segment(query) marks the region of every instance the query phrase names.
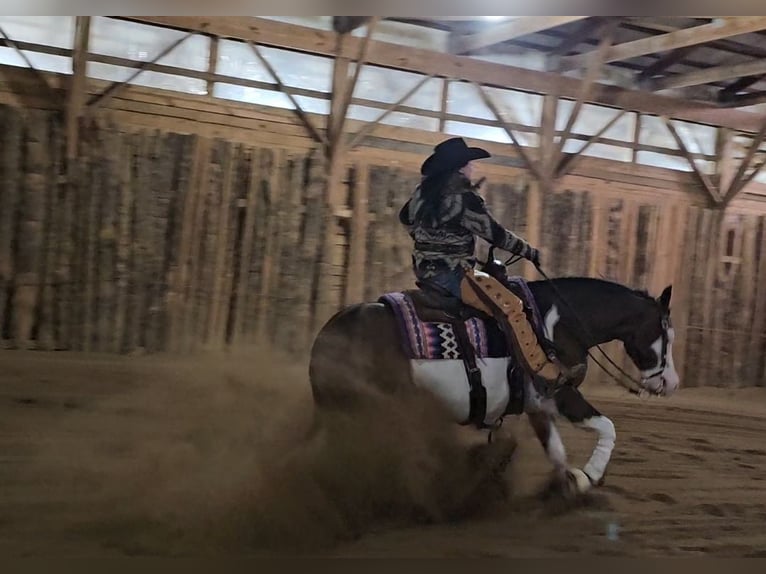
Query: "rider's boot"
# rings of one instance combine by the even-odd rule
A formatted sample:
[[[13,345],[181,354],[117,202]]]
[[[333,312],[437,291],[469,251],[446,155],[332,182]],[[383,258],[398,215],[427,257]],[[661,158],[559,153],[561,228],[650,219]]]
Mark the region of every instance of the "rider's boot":
[[[463,300],[472,305],[487,310],[497,319],[508,339],[510,350],[537,384],[538,389],[546,396],[551,396],[564,385],[581,379],[585,375],[586,365],[582,363],[569,367],[556,358],[552,352],[548,353],[544,350],[525,313],[523,301],[516,295],[495,279],[486,274],[467,274],[462,290]]]

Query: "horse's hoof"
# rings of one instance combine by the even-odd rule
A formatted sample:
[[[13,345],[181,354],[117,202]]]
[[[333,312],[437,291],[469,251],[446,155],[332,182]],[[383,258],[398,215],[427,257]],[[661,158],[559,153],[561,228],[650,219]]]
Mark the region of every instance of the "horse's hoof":
[[[580,494],[587,492],[592,488],[592,484],[589,478],[581,469],[575,468],[571,468],[567,470],[567,477],[573,490],[577,493]]]

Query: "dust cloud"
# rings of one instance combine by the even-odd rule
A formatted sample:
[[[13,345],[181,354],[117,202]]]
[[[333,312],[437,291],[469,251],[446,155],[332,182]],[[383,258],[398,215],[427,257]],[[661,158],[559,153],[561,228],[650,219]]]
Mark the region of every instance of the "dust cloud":
[[[182,359],[143,357],[118,363],[120,385],[104,383],[111,391],[100,399],[74,406],[51,427],[50,439],[37,453],[36,471],[50,495],[63,503],[33,518],[37,529],[47,521],[65,529],[69,544],[77,539],[97,540],[100,548],[120,554],[181,555],[208,553],[265,554],[320,553],[379,528],[458,520],[491,512],[509,497],[510,484],[504,471],[515,446],[510,439],[488,445],[467,445],[461,428],[452,423],[431,397],[415,396],[406,402],[380,397],[359,413],[334,415],[316,426],[306,363],[270,350],[241,349],[223,356],[205,355]],[[93,376],[109,377],[94,368]]]

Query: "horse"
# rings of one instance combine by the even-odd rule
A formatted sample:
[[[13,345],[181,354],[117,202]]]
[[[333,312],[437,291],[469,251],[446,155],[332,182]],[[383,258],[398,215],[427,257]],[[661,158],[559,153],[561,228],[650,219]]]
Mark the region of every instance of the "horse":
[[[507,416],[526,416],[553,469],[553,476],[571,493],[577,496],[603,484],[617,436],[614,423],[586,400],[579,388],[588,373],[558,389],[552,396],[543,393],[521,369],[505,344],[505,338],[495,319],[466,306],[456,298],[434,293],[420,283],[416,289],[389,294],[389,299],[351,304],[337,312],[319,330],[310,351],[309,376],[316,411],[351,410],[370,390],[392,396],[427,390],[448,408],[455,423],[493,430]],[[521,282],[526,285],[529,305],[536,308],[544,337],[552,343],[564,365],[586,362],[592,348],[611,341],[621,341],[627,355],[641,374],[634,391],[669,398],[680,387],[672,352],[675,335],[670,316],[671,284],[657,297],[617,282],[576,276]],[[393,294],[410,305],[410,336],[420,328],[420,342],[427,346],[436,326],[441,334],[453,329],[446,341],[451,353],[427,360],[407,352],[406,335],[390,301]],[[596,442],[590,457],[582,468],[571,467],[555,421],[561,416],[578,428],[596,432]],[[475,369],[482,378],[477,387],[466,362],[465,344],[462,358],[455,351],[455,336],[463,325],[472,328],[469,351],[476,351],[477,343],[485,350],[475,358]],[[500,261],[489,259],[480,269],[508,282],[507,269]],[[475,405],[483,406],[477,420]],[[425,326],[433,328],[423,336]]]

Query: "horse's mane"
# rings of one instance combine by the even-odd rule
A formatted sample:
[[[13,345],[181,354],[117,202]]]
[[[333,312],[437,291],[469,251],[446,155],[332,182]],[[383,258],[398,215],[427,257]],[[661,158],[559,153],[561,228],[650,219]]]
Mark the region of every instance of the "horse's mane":
[[[630,287],[615,281],[600,278],[596,278],[581,276],[567,276],[563,277],[550,278],[554,283],[559,284],[565,283],[566,284],[575,285],[579,283],[584,285],[590,285],[597,284],[602,288],[609,292],[622,294],[629,293],[646,300],[655,301],[655,298],[650,295],[646,289],[639,289]],[[544,284],[549,281],[544,279],[542,280],[530,281],[530,283]]]

